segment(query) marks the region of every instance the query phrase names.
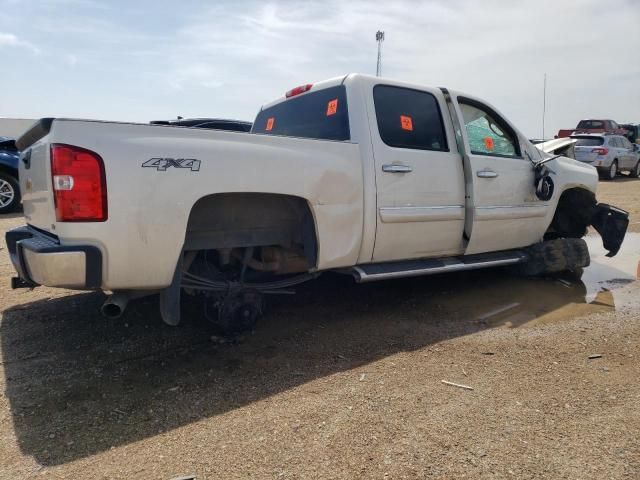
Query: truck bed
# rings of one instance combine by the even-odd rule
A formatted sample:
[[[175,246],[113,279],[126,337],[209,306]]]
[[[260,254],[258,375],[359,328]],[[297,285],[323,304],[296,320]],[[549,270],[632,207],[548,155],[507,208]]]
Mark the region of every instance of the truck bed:
[[[363,177],[359,146],[355,143],[270,136],[226,131],[202,130],[168,126],[65,119],[45,119],[19,140],[25,150],[20,167],[20,177],[25,217],[29,225],[56,236],[63,245],[91,245],[97,247],[108,260],[102,260],[105,266],[103,288],[162,288],[171,282],[171,277],[157,272],[170,272],[183,245],[187,224],[192,207],[199,199],[222,192],[252,192],[286,194],[306,200],[313,208],[322,246],[318,260],[319,269],[356,264],[362,236]],[[88,223],[56,222],[49,151],[52,144],[68,144],[96,152],[104,162],[108,203],[108,219],[103,222]],[[138,265],[154,265],[159,268],[130,268],[134,261]]]

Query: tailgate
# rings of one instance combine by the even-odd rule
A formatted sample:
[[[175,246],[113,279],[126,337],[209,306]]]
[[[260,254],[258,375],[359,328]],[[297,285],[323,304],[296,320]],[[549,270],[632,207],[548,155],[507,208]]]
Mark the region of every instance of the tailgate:
[[[598,154],[591,151],[596,147],[590,146],[586,147],[579,146],[575,148],[575,158],[580,161],[585,162],[591,163],[595,161],[598,155]]]
[[[48,136],[55,121],[51,118],[44,118],[35,123],[27,132],[16,141],[17,148],[21,151],[19,166],[19,178],[24,214],[27,223],[49,232],[54,228],[55,218],[55,209],[50,178],[50,159]]]

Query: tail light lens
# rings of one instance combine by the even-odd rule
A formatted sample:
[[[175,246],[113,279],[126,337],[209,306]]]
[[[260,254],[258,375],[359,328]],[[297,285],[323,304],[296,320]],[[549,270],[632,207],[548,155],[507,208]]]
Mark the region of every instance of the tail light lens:
[[[51,147],[51,164],[56,215],[57,221],[64,222],[102,222],[107,220],[107,191],[104,164],[100,156],[93,152],[79,147],[54,143]]]
[[[290,90],[285,93],[285,97],[288,98],[304,93],[308,91],[312,88],[313,84],[305,84],[307,85],[302,85],[294,88]]]
[[[595,148],[590,151],[593,153],[595,153],[599,155],[607,155],[609,151],[607,148]]]

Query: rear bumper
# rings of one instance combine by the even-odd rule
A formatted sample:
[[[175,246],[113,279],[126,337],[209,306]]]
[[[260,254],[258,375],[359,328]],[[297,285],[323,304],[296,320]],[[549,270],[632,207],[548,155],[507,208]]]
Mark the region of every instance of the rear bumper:
[[[19,281],[12,282],[12,287],[25,286],[34,287],[40,285],[76,289],[100,289],[102,273],[102,255],[98,248],[91,246],[61,246],[57,237],[42,232],[30,226],[25,226],[8,231],[5,237],[11,261],[18,274]]]

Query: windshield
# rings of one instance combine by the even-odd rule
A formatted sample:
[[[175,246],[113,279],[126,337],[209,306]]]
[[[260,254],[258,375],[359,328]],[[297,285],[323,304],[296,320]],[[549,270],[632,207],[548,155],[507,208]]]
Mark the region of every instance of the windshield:
[[[595,120],[582,120],[584,121],[580,121],[577,127],[579,129],[601,129],[605,128],[604,122],[603,121]]]
[[[342,141],[349,140],[350,136],[346,92],[345,86],[338,86],[304,94],[287,100],[262,111],[257,116],[252,129],[253,133],[309,138]]]

